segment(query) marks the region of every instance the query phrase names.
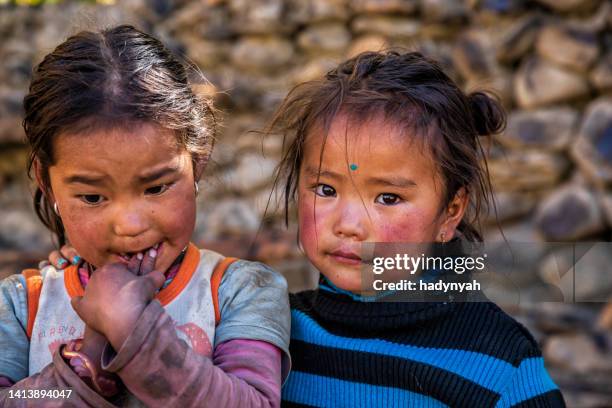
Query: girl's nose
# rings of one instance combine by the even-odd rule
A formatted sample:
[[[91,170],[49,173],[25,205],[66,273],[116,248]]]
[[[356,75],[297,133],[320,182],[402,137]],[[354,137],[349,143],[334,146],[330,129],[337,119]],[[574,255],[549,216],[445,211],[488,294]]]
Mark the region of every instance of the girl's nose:
[[[334,234],[339,237],[353,239],[360,241],[364,241],[367,237],[368,214],[362,203],[355,205],[346,205],[341,209],[333,227]]]
[[[134,237],[144,233],[148,228],[148,223],[145,215],[138,211],[128,211],[124,209],[118,212],[114,218],[113,223],[113,231],[117,236]]]

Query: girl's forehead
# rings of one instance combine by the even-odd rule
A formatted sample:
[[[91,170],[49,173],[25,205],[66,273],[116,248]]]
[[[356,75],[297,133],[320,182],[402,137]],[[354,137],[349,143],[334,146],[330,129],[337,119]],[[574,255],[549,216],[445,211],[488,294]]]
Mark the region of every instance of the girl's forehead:
[[[124,150],[127,148],[149,148],[155,145],[161,149],[179,150],[181,145],[174,131],[162,127],[156,124],[150,123],[140,123],[136,122],[119,126],[79,128],[60,133],[54,141],[54,150],[61,155],[62,150],[75,148],[88,150],[91,148],[97,149]]]
[[[378,145],[390,144],[407,153],[416,150],[421,154],[430,154],[429,149],[424,149],[428,146],[426,142],[429,137],[422,135],[414,126],[408,126],[381,114],[363,118],[359,118],[354,115],[339,114],[332,120],[326,129],[320,122],[309,131],[305,139],[305,151],[311,150],[314,148],[323,149],[324,156],[328,147],[340,150],[344,149],[347,154],[357,151],[370,150]]]
[[[177,160],[184,162],[183,157],[189,157],[188,153],[177,142],[174,132],[152,125],[144,124],[133,128],[94,129],[86,133],[65,133],[58,135],[54,142],[54,167],[58,170],[62,169],[68,171],[90,171],[120,176],[121,172],[136,174],[141,169],[151,168]]]

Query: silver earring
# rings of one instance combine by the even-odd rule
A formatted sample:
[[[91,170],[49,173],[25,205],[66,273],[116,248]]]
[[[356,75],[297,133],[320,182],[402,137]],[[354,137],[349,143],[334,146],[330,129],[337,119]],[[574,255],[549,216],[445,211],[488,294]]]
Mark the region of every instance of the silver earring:
[[[54,202],[53,207],[53,209],[55,213],[59,218],[60,216],[59,210],[57,202]]]
[[[195,195],[198,196],[199,192],[199,187],[197,182],[194,182],[195,190]]]
[[[441,235],[441,243],[443,243],[444,245],[445,241],[445,232],[442,232]]]

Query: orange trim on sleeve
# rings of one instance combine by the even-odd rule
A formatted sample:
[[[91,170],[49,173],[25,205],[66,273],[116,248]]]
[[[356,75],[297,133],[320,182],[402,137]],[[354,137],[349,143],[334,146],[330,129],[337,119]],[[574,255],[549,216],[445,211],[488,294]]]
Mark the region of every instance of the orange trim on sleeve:
[[[22,272],[26,282],[26,287],[28,307],[28,318],[26,332],[28,339],[31,339],[32,332],[38,309],[40,295],[42,288],[42,277],[38,269],[27,269]]]
[[[64,281],[65,287],[70,298],[77,296],[83,296],[85,291],[80,281],[78,274],[78,265],[72,265],[64,270]]]
[[[215,326],[219,323],[221,318],[220,313],[218,298],[218,290],[223,276],[228,267],[235,261],[238,259],[231,257],[227,257],[218,262],[215,268],[211,277],[211,291],[213,304],[214,308],[215,318]]]
[[[176,298],[187,285],[191,279],[200,261],[200,253],[197,247],[192,243],[190,243],[184,258],[177,274],[167,287],[161,290],[155,297],[164,306],[171,302],[175,298]]]

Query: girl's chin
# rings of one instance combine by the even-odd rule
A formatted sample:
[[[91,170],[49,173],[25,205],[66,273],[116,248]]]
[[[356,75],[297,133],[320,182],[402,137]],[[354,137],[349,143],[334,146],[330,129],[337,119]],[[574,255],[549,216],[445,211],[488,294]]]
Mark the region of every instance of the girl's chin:
[[[327,277],[327,278],[333,285],[340,289],[351,292],[357,294],[361,294],[362,290],[361,280],[361,276],[359,276],[355,279],[340,279],[332,277],[333,278]]]

